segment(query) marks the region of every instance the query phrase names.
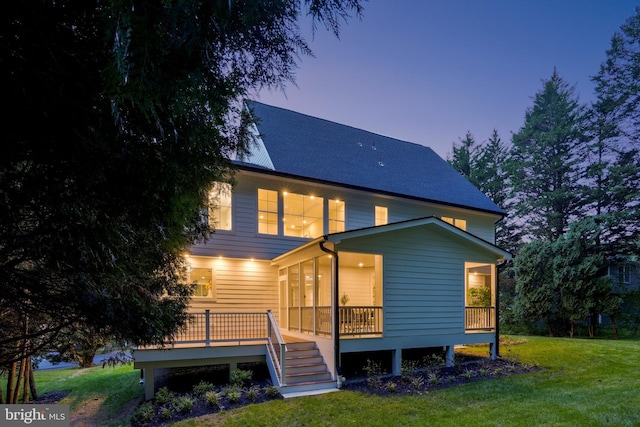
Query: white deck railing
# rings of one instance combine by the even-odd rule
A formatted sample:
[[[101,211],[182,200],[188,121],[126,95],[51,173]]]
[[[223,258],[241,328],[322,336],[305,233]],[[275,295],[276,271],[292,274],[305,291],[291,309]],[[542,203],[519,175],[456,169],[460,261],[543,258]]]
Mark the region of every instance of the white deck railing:
[[[489,306],[467,306],[465,309],[465,326],[466,330],[470,331],[495,330],[495,307]]]
[[[246,344],[252,342],[265,342],[267,346],[267,352],[275,373],[281,385],[284,385],[285,369],[286,345],[282,337],[276,320],[271,311],[251,313],[212,313],[209,309],[202,312],[193,312],[189,314],[189,318],[184,328],[174,335],[169,342],[174,345],[180,345],[191,344],[209,346],[219,343],[229,343]]]

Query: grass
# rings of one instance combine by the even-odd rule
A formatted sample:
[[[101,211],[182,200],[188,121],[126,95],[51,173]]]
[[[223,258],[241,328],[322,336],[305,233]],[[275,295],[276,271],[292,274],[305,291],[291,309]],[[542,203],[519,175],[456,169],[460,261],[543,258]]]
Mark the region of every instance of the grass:
[[[640,362],[640,341],[587,340],[528,337],[525,344],[501,347],[502,355],[524,363],[537,364],[546,368],[540,372],[472,383],[442,390],[419,396],[376,397],[353,392],[343,392],[283,401],[273,401],[215,415],[180,422],[174,426],[269,426],[274,425],[307,426],[357,425],[380,426],[452,426],[467,425],[522,426],[640,426],[640,377],[637,373],[637,367]],[[470,351],[486,354],[486,349],[474,347]]]
[[[330,426],[339,425],[398,426],[453,426],[466,425],[513,426],[640,426],[640,377],[636,368],[640,363],[640,340],[598,340],[526,337],[527,342],[501,346],[501,356],[521,362],[544,367],[541,371],[466,384],[419,395],[403,396],[373,396],[349,391],[283,400],[275,400],[176,423],[174,427],[233,426]],[[39,372],[37,376],[39,391],[72,390],[62,403],[71,403],[72,411],[88,400],[105,398],[100,409],[108,414],[107,419],[111,418],[129,402],[139,400],[142,394],[137,372],[130,367],[91,368],[81,375],[69,375],[83,370],[74,369],[59,371]],[[470,346],[467,351],[487,355],[487,348]]]
[[[51,392],[60,391],[66,391],[70,392],[58,403],[69,404],[72,413],[92,403],[98,412],[97,420],[108,420],[105,425],[113,426],[122,425],[121,421],[117,419],[125,407],[141,402],[143,394],[139,383],[140,375],[138,370],[134,370],[131,364],[112,367],[72,368],[36,371],[35,376],[38,392],[41,395]]]

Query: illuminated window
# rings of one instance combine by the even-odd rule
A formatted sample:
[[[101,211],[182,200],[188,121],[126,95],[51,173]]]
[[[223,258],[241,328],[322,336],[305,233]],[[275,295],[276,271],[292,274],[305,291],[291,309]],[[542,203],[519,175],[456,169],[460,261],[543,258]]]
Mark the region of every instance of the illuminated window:
[[[190,283],[195,285],[195,290],[194,297],[213,297],[213,278],[212,269],[204,268],[194,268],[190,270],[189,279],[189,283]]]
[[[231,185],[229,184],[216,182],[211,190],[209,198],[208,221],[211,228],[219,230],[232,230],[232,200]]]
[[[380,225],[384,225],[388,224],[388,208],[386,207],[379,206],[375,206],[375,224],[376,226]]]
[[[283,224],[285,236],[290,236],[310,238],[314,238],[323,234],[323,198],[313,196],[291,193],[283,193],[284,209]]]
[[[341,232],[345,231],[345,202],[340,200],[328,200],[328,214],[329,220],[328,225],[329,229],[329,233]]]
[[[466,230],[467,222],[466,220],[462,219],[453,218],[449,217],[443,217],[445,216],[441,217],[443,221],[453,225],[463,230]]]
[[[267,234],[278,235],[278,192],[272,190],[258,189],[258,232],[262,234]]]

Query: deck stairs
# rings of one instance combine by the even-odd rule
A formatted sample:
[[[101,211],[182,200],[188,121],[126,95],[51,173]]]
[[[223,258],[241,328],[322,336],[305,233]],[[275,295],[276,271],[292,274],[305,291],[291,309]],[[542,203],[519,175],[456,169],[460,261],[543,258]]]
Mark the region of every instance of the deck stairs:
[[[285,365],[285,369],[286,377],[284,386],[280,387],[280,392],[284,398],[295,397],[307,395],[319,394],[338,390],[337,384],[336,380],[332,380],[330,372],[315,342],[298,340],[292,341],[286,339],[287,343],[287,349]]]

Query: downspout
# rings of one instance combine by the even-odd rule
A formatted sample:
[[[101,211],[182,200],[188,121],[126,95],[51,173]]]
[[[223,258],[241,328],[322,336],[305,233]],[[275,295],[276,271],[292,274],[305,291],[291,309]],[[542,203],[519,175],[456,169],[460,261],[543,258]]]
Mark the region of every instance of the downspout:
[[[506,264],[506,260],[503,260],[497,264],[496,269],[496,287],[495,306],[496,304],[495,313],[495,350],[496,358],[500,358],[500,346],[499,323],[500,295],[500,279],[500,267]]]
[[[335,260],[334,269],[334,278],[335,288],[333,306],[333,315],[334,323],[333,327],[334,331],[334,359],[336,374],[336,376],[340,382],[341,370],[340,340],[339,331],[340,322],[339,315],[339,294],[338,277],[339,279],[338,269],[339,265],[338,260],[338,254],[332,250],[329,249],[324,246],[327,236],[323,236],[324,240],[319,242],[319,246],[322,251],[333,256]]]

